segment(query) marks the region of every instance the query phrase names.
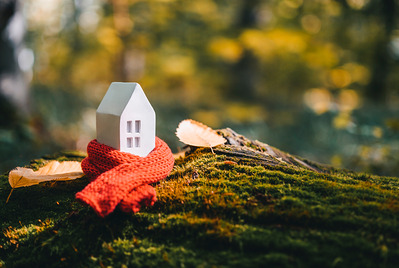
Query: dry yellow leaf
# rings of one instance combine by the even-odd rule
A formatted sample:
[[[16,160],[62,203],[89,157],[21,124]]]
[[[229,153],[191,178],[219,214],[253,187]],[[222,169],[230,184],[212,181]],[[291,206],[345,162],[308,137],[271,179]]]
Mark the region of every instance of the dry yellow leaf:
[[[52,161],[47,164],[36,171],[31,170],[33,169],[18,167],[9,173],[9,182],[12,188],[24,187],[38,184],[42,182],[56,180],[71,180],[76,179],[84,175],[80,165],[80,162],[76,161],[68,161],[60,162],[56,161]]]
[[[180,141],[186,144],[199,147],[209,147],[211,148],[225,143],[227,141],[215,131],[209,127],[199,122],[189,119],[180,122],[176,131],[176,135]]]
[[[84,174],[81,168],[80,162],[76,161],[67,161],[61,162],[55,161],[51,161],[36,171],[31,170],[33,169],[18,167],[9,173],[9,182],[12,188],[12,189],[6,201],[7,204],[12,193],[15,188],[24,187],[35,185],[41,183],[41,182],[57,180],[60,181],[73,180],[83,176]]]

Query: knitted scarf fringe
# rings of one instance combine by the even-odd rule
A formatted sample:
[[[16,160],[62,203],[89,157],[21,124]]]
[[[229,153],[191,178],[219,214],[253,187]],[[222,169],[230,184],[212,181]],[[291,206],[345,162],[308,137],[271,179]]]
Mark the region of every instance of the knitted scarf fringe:
[[[172,169],[174,164],[174,158],[170,149],[164,141],[156,136],[155,147],[146,157],[141,157],[128,153],[117,150],[93,140],[89,143],[87,148],[88,156],[82,161],[81,165],[83,171],[91,181],[82,191],[75,194],[78,200],[91,206],[99,216],[104,217],[114,211],[117,206],[124,212],[138,212],[142,206],[148,206],[153,205],[156,200],[156,193],[154,188],[148,184],[157,182],[168,176]]]

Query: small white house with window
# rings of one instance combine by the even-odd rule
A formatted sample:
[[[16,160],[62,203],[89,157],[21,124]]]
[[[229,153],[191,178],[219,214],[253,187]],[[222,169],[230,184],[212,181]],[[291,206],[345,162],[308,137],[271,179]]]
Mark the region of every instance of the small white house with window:
[[[97,141],[121,151],[131,153],[143,157],[147,156],[155,147],[155,133],[156,125],[155,112],[141,87],[138,83],[129,83],[113,82],[108,89],[97,110],[96,117]]]

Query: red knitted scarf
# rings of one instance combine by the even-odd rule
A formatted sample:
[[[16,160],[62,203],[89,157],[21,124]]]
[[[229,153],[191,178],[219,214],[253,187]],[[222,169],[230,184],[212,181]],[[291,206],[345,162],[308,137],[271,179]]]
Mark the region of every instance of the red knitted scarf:
[[[121,210],[125,212],[138,212],[142,205],[153,205],[156,200],[156,193],[154,188],[148,184],[156,182],[166,177],[172,169],[174,164],[174,158],[168,145],[156,136],[155,148],[145,157],[141,157],[128,153],[117,150],[93,140],[89,143],[87,148],[88,156],[81,163],[82,169],[92,182],[85,187],[82,191],[76,194],[77,199],[91,206],[99,216],[104,217],[112,212],[118,205]]]

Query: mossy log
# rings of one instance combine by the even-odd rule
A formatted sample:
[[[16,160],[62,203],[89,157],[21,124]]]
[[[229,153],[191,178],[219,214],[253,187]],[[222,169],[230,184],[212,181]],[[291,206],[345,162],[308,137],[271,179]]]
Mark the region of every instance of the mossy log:
[[[368,174],[361,174],[329,167],[290,155],[259,141],[251,141],[229,129],[219,131],[228,140],[227,144],[214,148],[214,154],[207,148],[190,148],[183,157],[176,159],[175,167],[169,177],[155,185],[158,199],[154,206],[145,208],[138,213],[129,215],[116,211],[104,219],[98,217],[91,209],[76,202],[74,195],[88,183],[86,177],[74,181],[48,183],[15,190],[7,205],[5,200],[11,190],[6,173],[0,179],[0,216],[1,222],[0,245],[0,267],[205,267],[399,267],[399,179],[394,177],[381,177]],[[71,152],[32,161],[31,166],[38,167],[48,159],[69,160],[82,160],[84,155]]]

